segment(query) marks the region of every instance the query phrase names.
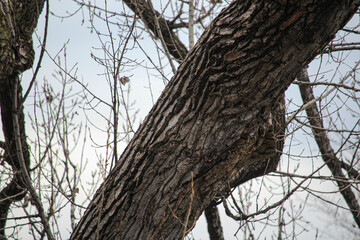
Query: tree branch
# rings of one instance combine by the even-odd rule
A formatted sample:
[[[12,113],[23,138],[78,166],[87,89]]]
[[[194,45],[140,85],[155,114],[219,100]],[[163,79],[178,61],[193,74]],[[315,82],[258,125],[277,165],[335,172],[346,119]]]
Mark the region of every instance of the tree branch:
[[[154,33],[156,37],[162,36],[165,42],[164,48],[166,47],[171,55],[175,57],[176,61],[181,62],[185,57],[188,51],[185,46],[180,40],[169,28],[165,19],[161,17],[157,11],[153,11],[149,3],[143,0],[123,0],[127,6],[139,16],[147,27]],[[154,24],[154,19],[157,18],[159,23]],[[159,29],[160,31],[156,30]]]
[[[15,133],[13,105],[13,99],[16,97],[19,104],[21,101],[21,85],[17,90],[17,95],[13,96],[14,92],[15,83],[18,79],[19,74],[28,69],[32,66],[34,58],[34,53],[32,41],[32,35],[37,24],[38,19],[44,4],[44,0],[30,1],[19,0],[17,1],[1,1],[0,4],[0,57],[0,97],[1,117],[3,133],[5,140],[2,148],[5,150],[4,161],[10,165],[12,169],[12,180],[0,191],[0,236],[5,239],[5,229],[8,212],[10,206],[13,202],[22,200],[27,193],[25,184],[20,168],[22,163],[28,170],[30,165],[30,156],[26,138],[23,109],[20,103],[17,114],[17,133]],[[19,159],[19,150],[23,158]],[[16,141],[21,141],[19,145]],[[18,139],[14,139],[17,135]],[[20,150],[17,146],[21,146]]]
[[[32,184],[31,179],[28,172],[28,167],[25,161],[23,154],[23,149],[21,141],[21,137],[19,121],[19,113],[20,109],[18,106],[18,96],[22,94],[18,93],[19,88],[18,84],[19,84],[18,78],[14,85],[13,94],[13,119],[14,135],[14,139],[16,147],[17,158],[20,164],[20,168],[24,182],[32,197],[34,201],[35,205],[37,209],[46,233],[49,240],[53,240],[55,239],[52,234],[47,217],[45,215],[44,209],[40,199],[35,189]]]
[[[320,115],[319,111],[316,105],[315,98],[313,94],[311,86],[307,84],[300,84],[299,86],[302,99],[303,99],[304,104],[310,103],[306,109],[308,120],[313,127],[311,128],[316,141],[322,155],[322,158],[331,172],[334,178],[346,179],[346,178],[342,171],[342,161],[339,160],[336,155],[330,144],[330,141],[324,128],[322,119]],[[351,184],[348,184],[341,181],[336,180],[339,190],[342,195],[352,214],[355,221],[360,229],[360,206],[353,191],[352,192]],[[297,78],[299,82],[303,82],[310,83],[306,67],[298,74]]]
[[[208,231],[210,239],[211,240],[224,240],[223,231],[220,218],[219,211],[217,207],[218,206],[209,206],[204,211],[207,222]]]

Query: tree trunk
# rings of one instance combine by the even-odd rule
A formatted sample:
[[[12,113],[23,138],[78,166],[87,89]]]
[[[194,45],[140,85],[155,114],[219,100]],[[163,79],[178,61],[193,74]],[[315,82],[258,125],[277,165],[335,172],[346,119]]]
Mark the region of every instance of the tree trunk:
[[[283,98],[271,114],[274,116],[274,127],[269,129],[267,135],[270,141],[266,141],[262,144],[267,148],[272,144],[276,147],[276,154],[269,158],[260,153],[262,147],[259,147],[251,156],[253,164],[246,168],[244,168],[227,183],[223,187],[224,191],[220,192],[226,192],[225,196],[220,196],[210,204],[209,209],[205,209],[205,216],[207,220],[209,234],[211,239],[220,239],[224,238],[218,234],[222,233],[220,218],[213,217],[219,214],[217,209],[215,206],[220,203],[223,198],[228,196],[230,190],[249,180],[266,174],[276,170],[279,161],[281,156],[284,143],[285,121],[285,107],[284,105],[285,99]],[[170,54],[180,63],[183,61],[188,52],[178,37],[167,24],[167,21],[157,12],[152,10],[150,3],[143,0],[124,0],[128,7],[133,10],[155,36],[163,36],[166,47]],[[156,17],[159,25],[160,34],[154,24],[155,20]],[[213,229],[219,229],[216,231],[209,232]]]
[[[44,5],[44,0],[32,1],[1,1],[0,4],[0,104],[2,125],[5,141],[2,147],[5,153],[1,163],[5,162],[11,166],[13,173],[10,183],[3,188],[0,193],[0,238],[4,238],[6,220],[8,211],[11,204],[15,201],[21,200],[27,193],[27,188],[21,170],[21,160],[17,157],[16,138],[13,113],[14,86],[17,86],[17,82],[21,73],[32,66],[34,58],[34,52],[32,44],[32,36],[37,23],[38,18]],[[30,156],[27,145],[22,101],[21,86],[17,90],[17,101],[20,105],[17,109],[18,120],[20,135],[21,149],[25,166],[28,170],[30,166]]]
[[[83,217],[72,234],[71,239],[181,239],[194,224],[202,212],[222,189],[226,182],[241,170],[254,164],[250,157],[267,138],[266,134],[273,124],[270,113],[300,69],[314,58],[319,51],[331,40],[338,29],[342,28],[356,10],[360,0],[346,1],[323,0],[315,1],[275,1],[249,1],[235,1],[222,11],[204,33],[195,46],[189,53],[122,155],[106,180],[98,190]],[[276,148],[271,144],[268,149],[262,149],[265,157],[272,157]]]

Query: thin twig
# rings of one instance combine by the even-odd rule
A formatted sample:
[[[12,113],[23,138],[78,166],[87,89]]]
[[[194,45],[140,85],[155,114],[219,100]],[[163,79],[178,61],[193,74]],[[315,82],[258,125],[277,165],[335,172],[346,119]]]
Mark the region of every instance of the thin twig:
[[[286,120],[286,125],[288,125],[295,117],[298,113],[308,108],[318,101],[327,97],[331,93],[338,88],[336,87],[331,88],[331,89],[320,96],[304,104],[296,111],[289,117]],[[357,69],[360,63],[360,61],[358,61],[353,68],[339,83],[340,84],[344,83]]]
[[[160,39],[164,49],[165,53],[165,54],[167,57],[171,66],[172,70],[175,75],[176,71],[176,68],[174,64],[170,55],[170,53],[166,43],[163,36],[159,23],[159,19],[157,16],[152,4],[151,0],[148,1],[150,7],[154,14],[154,20],[156,28],[157,33]]]
[[[358,92],[360,92],[360,89],[353,87],[342,84],[337,83],[323,82],[304,82],[296,81],[296,80],[292,82],[293,84],[302,85],[309,85],[314,86],[318,85],[333,86],[340,88],[344,88],[350,90]]]
[[[20,128],[18,116],[19,112],[18,103],[18,98],[19,94],[18,89],[19,80],[17,75],[14,85],[13,94],[13,120],[16,149],[17,151],[17,157],[19,161],[22,175],[25,183],[34,201],[43,225],[44,229],[46,232],[48,239],[53,240],[55,239],[52,234],[49,224],[48,220],[45,215],[44,209],[41,202],[39,197],[33,185],[28,172],[23,154],[23,149],[21,141]]]

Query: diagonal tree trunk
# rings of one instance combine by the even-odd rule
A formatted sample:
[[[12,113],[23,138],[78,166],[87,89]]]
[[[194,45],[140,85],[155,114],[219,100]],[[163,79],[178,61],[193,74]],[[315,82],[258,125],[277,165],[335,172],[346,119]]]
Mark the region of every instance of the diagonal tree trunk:
[[[313,1],[254,1],[235,1],[222,11],[205,32],[180,66],[178,70],[118,161],[106,180],[98,190],[84,215],[72,235],[71,239],[181,239],[193,225],[202,212],[222,190],[225,183],[240,171],[254,164],[251,156],[267,139],[266,134],[273,126],[270,115],[286,89],[302,67],[312,60],[316,55],[333,37],[337,30],[342,28],[359,6],[360,0],[346,1],[321,0]],[[276,148],[270,147],[261,151],[267,159],[274,154]]]
[[[128,7],[133,10],[155,35],[163,37],[166,44],[166,46],[173,57],[180,63],[183,61],[188,52],[185,46],[178,37],[169,27],[166,20],[157,12],[152,10],[148,3],[142,0],[124,0]],[[207,221],[208,228],[208,232],[211,240],[219,240],[224,239],[223,234],[218,208],[214,204],[205,209],[205,217]],[[154,23],[156,18],[158,18],[160,33],[158,31]]]
[[[331,145],[326,131],[324,127],[323,122],[318,109],[316,103],[309,106],[306,110],[307,115],[314,137],[319,148],[321,153],[322,158],[331,172],[334,179],[339,179],[336,182],[338,186],[339,190],[343,197],[350,210],[357,225],[360,229],[360,206],[352,189],[350,185],[342,180],[347,178],[342,171],[342,163],[337,157]],[[301,84],[301,82],[310,83],[306,67],[298,74],[297,78],[300,83],[299,87],[302,99],[305,104],[315,99],[311,86],[307,84]]]
[[[269,129],[268,140],[252,154],[252,162],[255,162],[251,166],[243,169],[230,180],[230,182],[224,185],[224,192],[229,192],[229,187],[232,189],[249,180],[266,174],[270,172],[275,171],[281,156],[284,143],[285,123],[285,108],[284,104],[285,100],[283,97],[276,106],[276,108],[271,115],[273,117],[274,127]],[[123,0],[142,20],[156,36],[162,36],[168,50],[179,63],[183,61],[188,52],[187,50],[175,33],[168,26],[166,21],[157,11],[152,11],[152,7],[146,2],[142,0]],[[219,235],[222,231],[218,210],[216,206],[219,202],[214,200],[205,211],[205,216],[207,221],[210,239],[221,239],[224,237]],[[270,147],[271,154],[273,152],[273,148],[276,148],[276,154],[270,158],[260,151]],[[159,29],[154,26],[155,18],[158,18],[159,25]],[[223,198],[225,196],[219,196],[219,199]],[[157,33],[160,29],[161,33]]]

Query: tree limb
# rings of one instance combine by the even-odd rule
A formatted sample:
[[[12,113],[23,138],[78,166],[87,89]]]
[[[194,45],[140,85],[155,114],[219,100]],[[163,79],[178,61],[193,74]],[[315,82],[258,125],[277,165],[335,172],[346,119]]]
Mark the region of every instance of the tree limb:
[[[181,62],[185,57],[188,51],[185,46],[180,40],[168,27],[166,20],[160,16],[160,14],[156,11],[153,12],[151,7],[149,3],[143,0],[123,0],[124,3],[141,18],[145,25],[154,33],[156,37],[162,36],[164,40],[166,45],[165,47],[169,50],[170,54],[175,57],[176,61]],[[154,23],[154,17],[158,18],[158,24]],[[158,25],[159,28],[155,27]],[[157,30],[160,29],[160,31]],[[154,15],[155,12],[155,16]]]
[[[324,128],[323,122],[318,109],[316,105],[315,98],[312,91],[311,85],[305,84],[300,84],[299,86],[302,99],[303,99],[304,104],[311,102],[313,103],[305,109],[307,114],[308,120],[313,127],[311,127],[314,136],[321,153],[322,158],[331,172],[334,178],[346,179],[346,178],[342,171],[343,162],[339,160],[336,155],[330,144],[330,141]],[[351,184],[343,183],[345,182],[336,180],[339,190],[342,195],[352,214],[355,221],[360,229],[360,206],[353,191],[352,192]],[[310,83],[306,67],[298,74],[297,78],[299,82],[303,82]]]

